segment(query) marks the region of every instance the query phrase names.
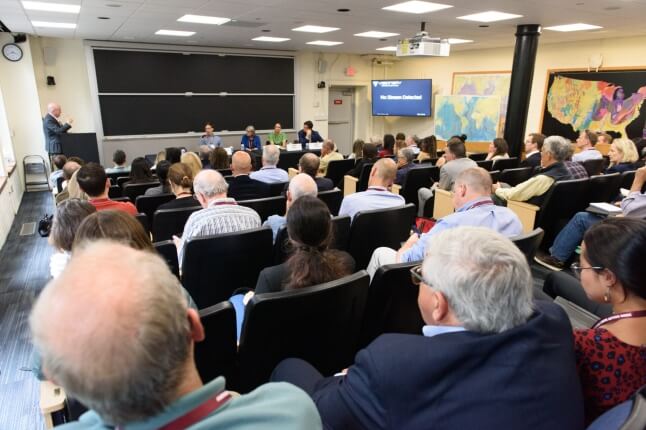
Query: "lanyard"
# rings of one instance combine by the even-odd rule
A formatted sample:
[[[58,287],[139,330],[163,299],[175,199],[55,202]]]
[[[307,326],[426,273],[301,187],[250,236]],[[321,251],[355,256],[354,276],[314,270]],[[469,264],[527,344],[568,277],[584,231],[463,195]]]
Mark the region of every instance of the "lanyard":
[[[623,319],[646,317],[646,310],[639,310],[641,311],[628,312],[612,315],[606,318],[601,319],[594,324],[593,329],[596,329],[603,325],[608,324],[606,323],[612,322]]]
[[[184,429],[200,421],[214,412],[231,399],[230,393],[226,391],[223,391],[210,398],[187,413],[177,418],[159,429],[160,430],[179,430]]]
[[[467,210],[469,210],[480,206],[489,205],[494,205],[494,204],[493,200],[489,199],[487,199],[485,200],[479,201],[470,206]]]
[[[382,192],[386,192],[387,190],[386,188],[376,187],[368,187],[367,190],[370,190]]]

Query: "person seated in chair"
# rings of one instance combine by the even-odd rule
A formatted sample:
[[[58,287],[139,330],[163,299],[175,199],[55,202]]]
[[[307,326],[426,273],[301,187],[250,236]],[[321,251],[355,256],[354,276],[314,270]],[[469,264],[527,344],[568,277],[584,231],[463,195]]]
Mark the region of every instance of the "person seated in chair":
[[[286,216],[292,204],[299,198],[306,195],[317,197],[318,189],[315,182],[310,175],[300,173],[291,179],[286,194],[286,212],[285,216],[277,215],[270,215],[262,225],[271,227],[273,236],[273,241],[275,242],[278,232],[286,223]]]
[[[377,146],[372,143],[365,143],[362,148],[362,156],[356,164],[355,167],[346,173],[347,175],[359,178],[363,169],[364,165],[369,164],[373,164],[379,159],[377,155],[378,153]]]
[[[319,192],[328,191],[334,189],[334,184],[331,179],[320,176],[317,177],[320,165],[320,159],[315,153],[305,153],[299,160],[299,173],[304,173],[312,177],[316,184]]]
[[[415,158],[415,154],[411,148],[404,148],[399,151],[397,155],[397,169],[396,178],[394,183],[399,185],[403,185],[405,179],[409,170],[410,170],[416,166],[414,162]]]
[[[252,163],[250,155],[246,152],[242,151],[237,151],[232,155],[231,168],[233,178],[229,184],[228,195],[232,198],[238,200],[246,200],[264,198],[269,196],[269,187],[267,183],[251,178],[250,173],[252,169]]]
[[[122,202],[110,200],[108,196],[110,185],[110,181],[105,172],[104,168],[97,163],[91,162],[81,167],[76,174],[78,184],[81,190],[86,193],[89,198],[89,202],[99,211],[104,210],[120,210],[128,213],[135,216],[139,212],[131,202]]]
[[[136,157],[132,162],[130,167],[129,180],[122,184],[122,188],[129,184],[134,184],[147,183],[154,182],[153,176],[147,161],[146,161],[144,157]]]
[[[636,147],[632,140],[628,139],[615,139],[611,145],[608,154],[611,163],[605,172],[606,174],[617,173],[622,173],[628,171],[634,170],[644,164],[642,163],[638,163],[639,158]]]
[[[200,207],[200,204],[193,196],[192,188],[193,184],[193,179],[192,172],[189,166],[183,163],[176,163],[170,166],[168,173],[168,182],[170,186],[171,192],[175,195],[175,199],[158,206],[157,210],[176,209],[180,209],[194,207]]]
[[[168,173],[171,166],[170,162],[163,160],[157,164],[156,171],[160,184],[160,185],[156,187],[148,188],[145,192],[144,196],[154,196],[158,195],[167,194],[171,192],[170,186],[168,180]]]
[[[525,159],[520,162],[520,167],[531,167],[535,168],[540,166],[541,154],[540,152],[542,148],[545,137],[543,134],[537,133],[531,133],[526,136],[524,143],[525,151]]]
[[[68,160],[63,166],[62,171],[62,176],[64,180],[62,184],[62,191],[56,194],[55,199],[57,205],[70,197],[68,187],[74,173],[79,170],[81,166],[78,162]]]
[[[495,430],[506,429],[550,430],[583,428],[582,396],[576,372],[573,338],[567,315],[559,306],[548,301],[532,301],[532,274],[523,253],[508,239],[490,229],[478,227],[459,227],[444,231],[430,239],[422,265],[411,269],[411,276],[419,286],[418,303],[425,325],[419,334],[383,334],[356,355],[354,364],[334,376],[326,378],[304,360],[293,358],[282,361],[273,372],[271,380],[289,382],[306,390],[316,403],[326,429],[422,429],[426,428]]]
[[[507,237],[511,238],[522,234],[522,224],[517,215],[511,210],[505,207],[495,205],[490,195],[491,179],[489,172],[482,168],[477,167],[464,170],[456,177],[453,192],[453,205],[456,212],[439,219],[431,230],[421,235],[414,233],[398,251],[385,247],[376,248],[366,269],[372,278],[380,266],[389,264],[420,261],[423,259],[426,246],[431,237],[445,230],[462,226],[476,226],[489,228]]]
[[[126,153],[121,149],[115,151],[113,155],[113,159],[114,167],[106,169],[106,174],[122,173],[126,174],[130,173],[130,167],[125,163],[127,162],[126,157]]]
[[[58,154],[52,158],[52,162],[56,169],[50,174],[49,179],[49,184],[52,189],[56,193],[58,192],[57,188],[57,184],[58,178],[63,177],[63,168],[66,162],[67,162],[67,158],[62,154]]]
[[[603,158],[602,154],[597,150],[595,148],[598,138],[597,134],[589,130],[580,131],[579,136],[576,141],[576,146],[580,151],[572,156],[572,161],[576,162],[581,163],[587,160],[595,159],[599,159]]]
[[[254,180],[260,181],[266,183],[271,183],[286,182],[289,180],[288,173],[284,170],[277,167],[280,156],[280,150],[278,146],[271,144],[273,145],[268,145],[263,148],[262,161],[262,167],[260,170],[250,173],[249,177]]]
[[[30,326],[36,350],[41,354],[44,373],[51,380],[60,385],[66,394],[89,408],[79,421],[62,425],[61,429],[135,428],[144,429],[214,428],[241,429],[321,429],[320,418],[313,403],[304,392],[289,384],[266,384],[246,395],[234,396],[226,390],[224,377],[203,384],[194,360],[194,344],[206,338],[197,310],[189,307],[179,281],[172,275],[163,259],[151,252],[132,249],[122,244],[100,241],[76,251],[68,266],[60,277],[48,284],[38,298],[30,316]]]
[[[368,183],[368,187],[366,191],[351,194],[344,197],[339,212],[339,216],[348,215],[353,219],[359,211],[365,211],[390,208],[405,205],[405,199],[401,196],[390,192],[389,189],[392,185],[396,177],[397,167],[394,161],[389,158],[384,158],[377,161],[372,167]]]
[[[324,176],[327,174],[328,165],[330,161],[340,160],[344,159],[343,155],[336,151],[336,147],[334,142],[330,139],[326,139],[323,143],[321,149],[321,155],[320,160],[319,173]]]
[[[508,150],[508,144],[504,138],[495,138],[489,145],[486,160],[492,160],[494,161],[502,159],[509,159]]]
[[[298,139],[302,146],[302,149],[306,149],[308,144],[312,142],[323,142],[324,140],[322,136],[320,135],[318,131],[313,130],[313,125],[312,121],[308,120],[303,123],[303,127],[298,133]]]

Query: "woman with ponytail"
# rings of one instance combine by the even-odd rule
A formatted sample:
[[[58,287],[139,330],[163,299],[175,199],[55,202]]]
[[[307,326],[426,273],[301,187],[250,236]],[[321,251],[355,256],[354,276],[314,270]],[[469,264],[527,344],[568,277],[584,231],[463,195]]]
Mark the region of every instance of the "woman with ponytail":
[[[158,207],[158,210],[169,209],[178,209],[199,206],[199,202],[193,198],[192,186],[193,182],[193,177],[191,168],[187,164],[181,163],[173,163],[169,169],[168,174],[168,180],[172,192],[176,197],[175,199]]]

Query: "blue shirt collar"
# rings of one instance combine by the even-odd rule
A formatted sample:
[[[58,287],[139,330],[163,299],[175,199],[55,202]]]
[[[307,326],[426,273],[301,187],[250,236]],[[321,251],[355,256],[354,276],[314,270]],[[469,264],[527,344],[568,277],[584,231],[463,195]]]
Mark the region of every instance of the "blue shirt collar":
[[[491,200],[491,198],[489,197],[481,197],[472,200],[466,203],[457,210],[456,212],[462,212],[466,211],[470,209],[477,203],[484,200]],[[492,205],[494,204],[492,200]]]
[[[458,332],[466,331],[466,329],[462,327],[454,326],[445,326],[429,325],[425,325],[422,330],[424,337],[433,337],[437,335]]]

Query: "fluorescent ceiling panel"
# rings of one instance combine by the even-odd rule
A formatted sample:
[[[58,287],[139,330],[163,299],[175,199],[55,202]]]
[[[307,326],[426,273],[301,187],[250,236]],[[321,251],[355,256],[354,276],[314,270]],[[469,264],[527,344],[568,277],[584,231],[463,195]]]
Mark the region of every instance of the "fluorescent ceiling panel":
[[[458,17],[458,19],[472,21],[487,23],[500,21],[514,19],[523,17],[522,15],[512,14],[503,12],[495,11],[487,11],[485,12],[479,13]]]
[[[188,14],[181,17],[176,21],[183,22],[195,23],[204,24],[221,25],[230,21],[230,18],[219,17],[198,15],[192,15]]]
[[[366,32],[354,34],[354,36],[370,38],[386,38],[390,37],[397,36],[400,34],[398,33],[393,33],[377,31],[368,31]]]
[[[576,23],[574,24],[561,25],[555,26],[546,27],[543,29],[548,30],[562,32],[570,32],[579,31],[594,30],[604,28],[600,26],[582,23]]]
[[[307,25],[303,26],[292,29],[292,31],[306,32],[315,33],[325,33],[339,30],[339,28],[311,25]]]
[[[50,3],[34,1],[23,1],[22,3],[23,7],[27,10],[42,11],[53,12],[70,13],[79,14],[81,6],[80,5],[57,3]]]
[[[396,4],[381,8],[384,10],[394,11],[398,12],[418,14],[429,13],[453,7],[454,6],[449,5],[416,0]]]
[[[32,21],[32,25],[35,27],[46,28],[52,28],[71,29],[75,29],[77,24],[73,23],[49,22],[45,21]]]
[[[397,47],[395,46],[388,46],[384,47],[375,49],[378,51],[382,51],[395,52],[397,51]]]
[[[169,36],[185,37],[189,37],[195,34],[196,33],[191,31],[187,31],[167,30],[163,29],[159,30],[155,33],[156,35]]]
[[[277,37],[264,36],[260,36],[252,39],[253,41],[266,42],[272,42],[276,43],[288,41],[290,40],[289,38]]]
[[[343,42],[329,41],[321,40],[317,40],[315,41],[307,42],[308,45],[327,46],[334,46],[338,45],[343,44]]]

